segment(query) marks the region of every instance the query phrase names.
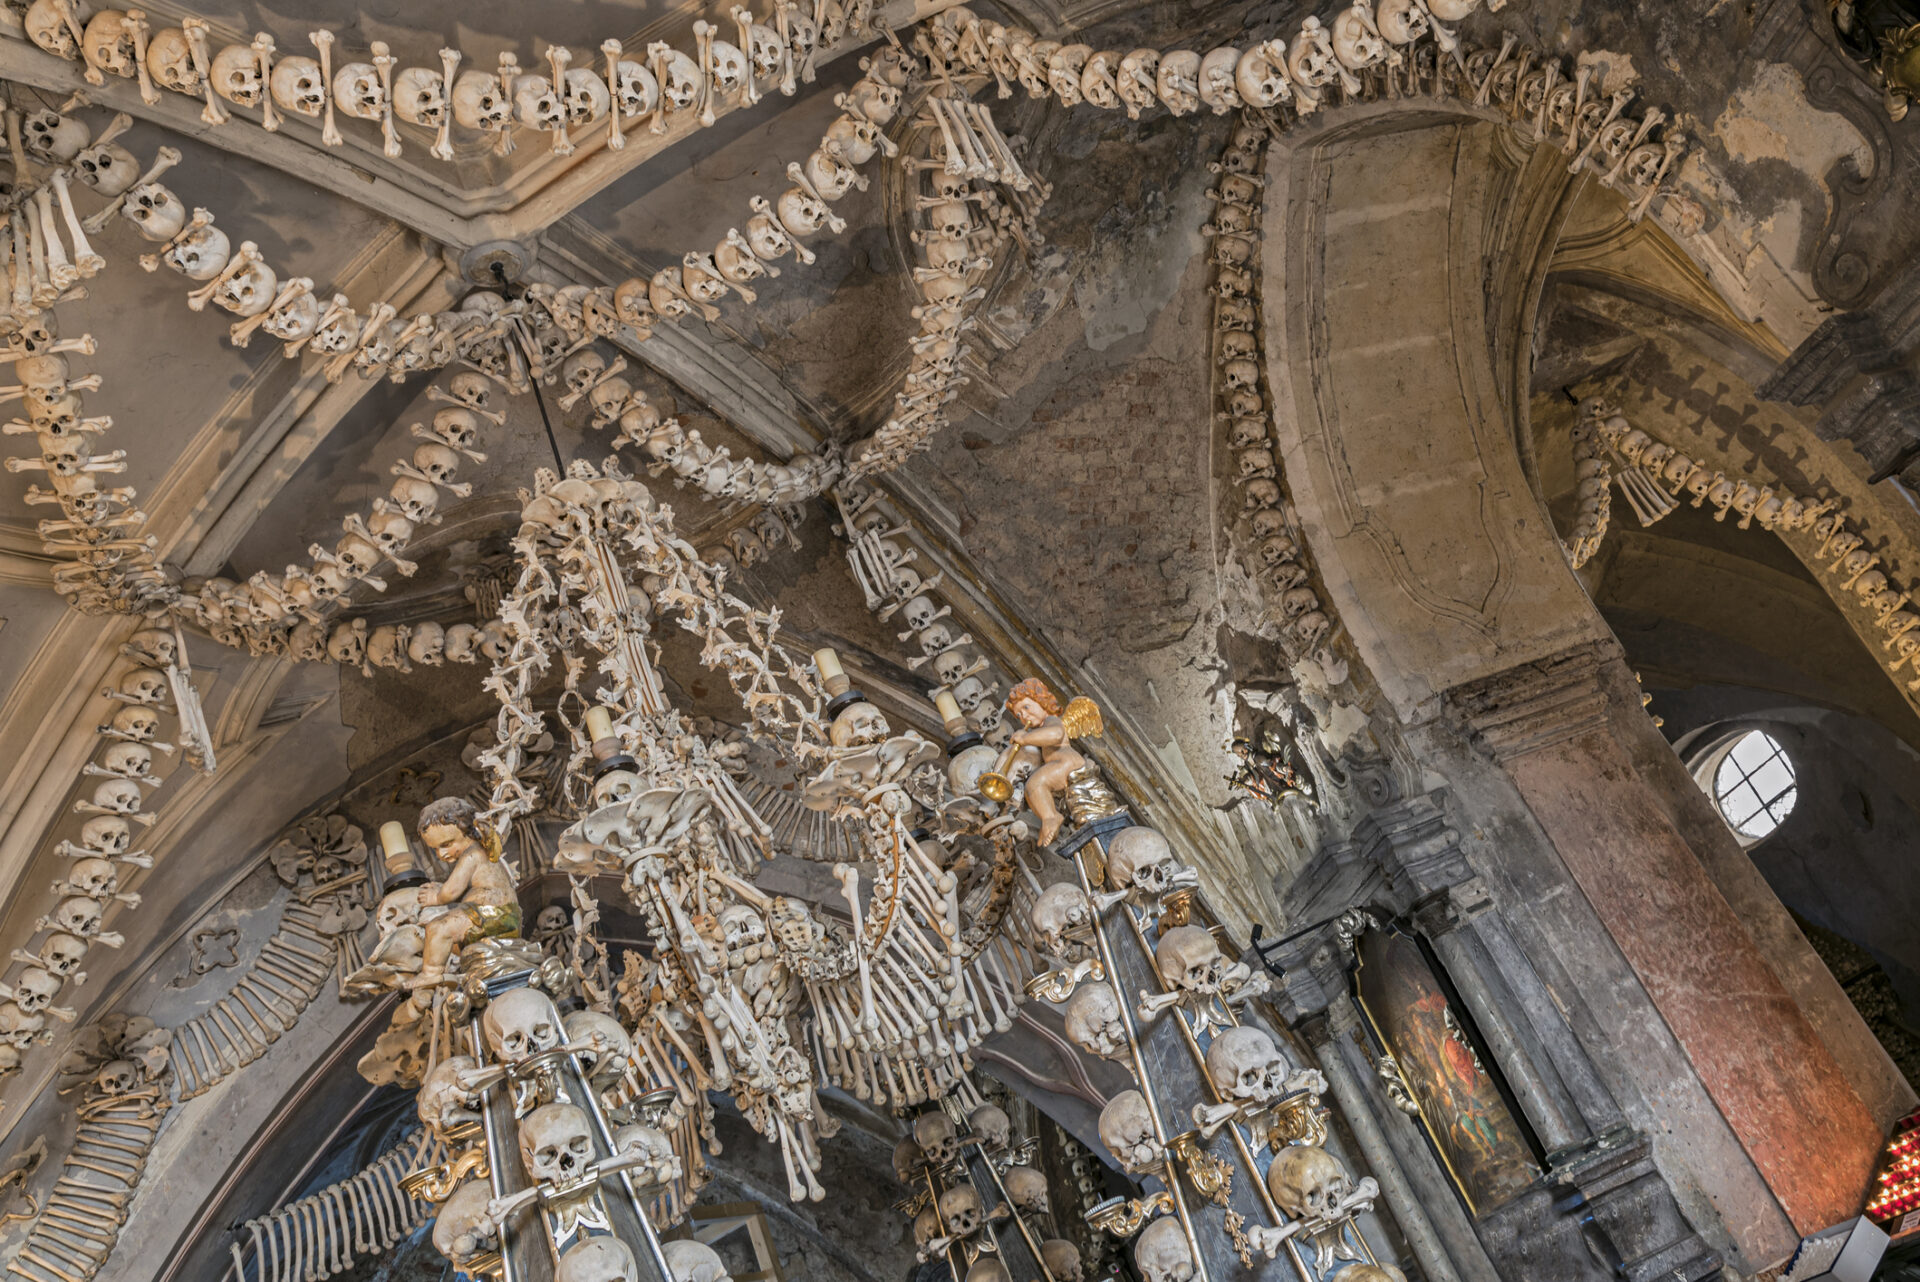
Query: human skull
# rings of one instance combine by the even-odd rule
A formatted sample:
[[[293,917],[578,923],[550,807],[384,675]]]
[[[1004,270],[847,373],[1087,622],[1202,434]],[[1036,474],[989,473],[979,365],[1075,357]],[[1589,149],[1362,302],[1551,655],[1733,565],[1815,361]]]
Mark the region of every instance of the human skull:
[[[75,860],[68,870],[66,880],[67,884],[86,896],[103,899],[115,894],[119,888],[119,878],[114,866],[105,859],[88,857]]]
[[[438,128],[445,120],[448,103],[443,75],[439,72],[422,66],[401,69],[395,79],[392,96],[394,114],[404,122],[428,128]]]
[[[137,1064],[125,1059],[115,1059],[102,1066],[94,1075],[93,1086],[95,1093],[102,1097],[126,1096],[139,1088],[141,1077]]]
[[[24,29],[30,40],[43,50],[63,59],[73,59],[79,55],[79,46],[67,24],[60,5],[54,0],[35,0],[27,8],[22,21]]]
[[[385,91],[376,68],[371,64],[363,62],[349,62],[336,68],[331,85],[336,108],[339,112],[354,118],[379,121],[384,115],[386,102]]]
[[[488,1205],[492,1197],[491,1187],[484,1177],[465,1182],[439,1207],[432,1229],[432,1243],[453,1265],[460,1266],[482,1253],[494,1249],[499,1227],[488,1217]]]
[[[209,223],[190,231],[170,245],[161,257],[168,266],[193,280],[204,281],[214,279],[227,265],[231,256],[231,244],[225,232]]]
[[[666,100],[668,112],[683,111],[691,107],[698,98],[703,77],[698,63],[681,51],[665,47],[662,51],[664,59],[664,75],[661,80],[661,91]]]
[[[119,814],[132,814],[140,811],[143,799],[139,786],[129,779],[106,779],[96,786],[92,798],[93,804],[104,810]]]
[[[555,1270],[555,1282],[636,1282],[639,1277],[638,1268],[630,1248],[616,1236],[592,1236],[579,1241],[561,1256]]]
[[[314,58],[303,56],[289,56],[274,64],[268,80],[269,91],[275,103],[285,111],[308,116],[319,116],[327,103],[327,88],[321,65]]]
[[[766,924],[759,912],[749,905],[736,903],[722,909],[718,918],[729,960],[737,964],[758,960],[769,951]]]
[[[892,1161],[896,1178],[901,1184],[913,1185],[927,1162],[926,1156],[915,1139],[910,1135],[901,1139],[894,1148]]]
[[[1236,69],[1242,55],[1238,49],[1231,47],[1220,47],[1212,50],[1203,57],[1197,73],[1197,86],[1199,97],[1217,115],[1223,115],[1241,108],[1244,104],[1238,92],[1236,82]]]
[[[628,60],[620,60],[616,66],[616,76],[611,95],[623,117],[635,117],[650,113],[658,102],[659,88],[657,80],[645,65]]]
[[[607,369],[607,361],[600,352],[590,347],[575,353],[567,358],[561,369],[562,379],[570,389],[576,392],[585,392]]]
[[[390,498],[397,506],[402,515],[417,526],[434,522],[440,494],[434,485],[418,478],[402,477],[396,480],[390,488]]]
[[[509,127],[513,113],[513,103],[509,93],[493,73],[468,69],[455,79],[452,101],[455,120],[464,127],[484,132],[499,132]]]
[[[428,621],[415,626],[407,648],[408,657],[411,662],[432,666],[442,666],[445,636],[444,627],[436,622]]]
[[[997,1106],[989,1103],[974,1110],[969,1116],[969,1129],[975,1137],[981,1140],[989,1151],[996,1151],[1006,1148],[1010,1140],[1010,1120],[1005,1112]]]
[[[595,1049],[587,1053],[589,1057],[586,1075],[596,1085],[606,1086],[624,1072],[633,1051],[632,1041],[618,1021],[601,1012],[585,1009],[567,1014],[561,1021],[567,1044],[591,1043]]]
[[[0,1003],[0,1044],[24,1050],[41,1037],[45,1027],[46,1017],[41,1014],[30,1014],[22,1010],[15,1002]]]
[[[477,662],[480,656],[478,650],[482,635],[481,630],[472,624],[460,623],[447,628],[444,653],[448,662],[471,663]]]
[[[1177,1217],[1164,1216],[1152,1221],[1141,1233],[1134,1244],[1134,1259],[1145,1282],[1190,1282],[1194,1275],[1195,1268],[1183,1228]]]
[[[561,97],[568,123],[575,127],[586,125],[605,117],[611,105],[612,97],[607,85],[595,72],[586,68],[571,68],[564,73]]]
[[[133,779],[141,779],[149,775],[152,767],[152,750],[142,743],[122,741],[112,744],[102,753],[100,764],[102,768],[114,774]]]
[[[66,932],[80,938],[90,938],[99,932],[104,909],[102,904],[88,897],[75,895],[65,898],[57,905],[50,919],[53,925]]]
[[[125,853],[131,844],[131,828],[127,821],[119,816],[103,815],[91,818],[84,823],[80,831],[80,839],[82,847],[103,855],[115,855]]]
[[[475,1110],[478,1100],[477,1094],[461,1084],[460,1075],[478,1072],[479,1064],[475,1058],[465,1055],[453,1055],[439,1062],[426,1076],[417,1092],[416,1111],[423,1124],[445,1131],[460,1124],[479,1120]]]
[[[1125,1053],[1128,1044],[1123,1016],[1117,996],[1110,984],[1102,982],[1080,986],[1068,1002],[1064,1017],[1065,1031],[1071,1040],[1088,1053],[1107,1058],[1118,1058]]]
[[[960,1184],[946,1190],[939,1198],[940,1217],[945,1224],[949,1235],[956,1238],[968,1238],[986,1222],[981,1196],[971,1184]]]
[[[877,744],[888,738],[891,732],[890,727],[878,708],[863,701],[854,703],[841,711],[835,718],[830,728],[830,738],[835,747],[841,748]]]
[[[111,198],[119,196],[132,186],[140,172],[139,162],[126,148],[115,142],[105,142],[85,148],[75,157],[75,172],[78,179],[103,197]]]
[[[1046,1272],[1054,1282],[1084,1282],[1083,1266],[1078,1248],[1070,1242],[1057,1238],[1044,1241],[1040,1245],[1041,1256]]]
[[[558,94],[548,77],[535,74],[525,74],[515,78],[512,86],[515,117],[522,126],[540,131],[558,130],[565,123],[565,109]]]
[[[1169,984],[1192,994],[1211,994],[1219,991],[1229,964],[1210,931],[1196,924],[1173,928],[1162,935],[1155,949],[1156,966],[1161,976]]]
[[[1051,1214],[1047,1182],[1043,1174],[1029,1166],[1013,1165],[1004,1172],[1002,1178],[1008,1197],[1016,1209],[1031,1215],[1047,1216]]]
[[[510,990],[491,1001],[482,1015],[482,1031],[494,1058],[502,1064],[513,1065],[533,1055],[556,1048],[561,1044],[562,1024],[552,999],[538,990],[523,987]]]
[[[51,973],[70,980],[76,984],[83,983],[86,977],[79,969],[86,955],[88,946],[83,939],[63,932],[54,932],[43,941],[37,955],[43,968]]]
[[[1165,1151],[1157,1138],[1151,1111],[1143,1095],[1138,1090],[1126,1090],[1114,1096],[1103,1109],[1098,1120],[1098,1129],[1102,1142],[1122,1168],[1132,1174],[1141,1174],[1158,1166],[1165,1159]]]
[[[164,88],[190,96],[200,94],[200,77],[192,58],[191,46],[184,31],[176,26],[155,31],[148,39],[146,61],[150,77]]]
[[[1064,956],[1076,941],[1069,939],[1069,932],[1086,927],[1093,918],[1092,906],[1085,892],[1076,883],[1063,881],[1046,887],[1036,898],[1030,911],[1030,920],[1044,948],[1053,955]]]
[[[1316,1145],[1290,1145],[1277,1154],[1267,1172],[1267,1184],[1275,1202],[1290,1218],[1305,1220],[1323,1219],[1335,1212],[1350,1190],[1349,1177],[1338,1159]]]
[[[937,1208],[933,1205],[929,1205],[916,1216],[913,1226],[913,1232],[916,1245],[924,1252],[930,1242],[942,1235]]]
[[[613,1148],[616,1153],[642,1153],[651,1161],[657,1163],[673,1161],[675,1157],[672,1141],[665,1133],[654,1127],[638,1123],[633,1123],[619,1127],[613,1134]]]
[[[589,1118],[582,1109],[570,1103],[555,1102],[535,1108],[519,1125],[519,1148],[522,1160],[530,1176],[537,1182],[565,1186],[581,1178],[594,1156]]]
[[[150,743],[156,739],[160,724],[159,715],[154,708],[144,705],[130,705],[122,708],[114,714],[110,728],[119,736],[134,742]]]
[[[941,683],[951,686],[956,686],[969,666],[967,654],[959,647],[951,647],[940,652],[932,658],[934,671]],[[935,628],[943,628],[944,625],[935,624]]]
[[[51,110],[42,110],[28,114],[22,124],[22,142],[28,153],[39,159],[62,164],[72,161],[90,142],[90,132],[84,124]]]
[[[238,105],[250,107],[259,105],[265,88],[260,72],[258,55],[250,45],[228,45],[219,50],[210,62],[209,79],[214,92],[223,98]]]
[[[129,190],[120,212],[148,240],[158,242],[169,241],[184,228],[187,218],[186,208],[171,190],[156,182],[149,182]]]
[[[943,1112],[936,1109],[919,1115],[914,1122],[914,1139],[929,1162],[938,1167],[944,1167],[952,1161],[958,1152],[958,1136],[952,1123]]]
[[[22,1011],[32,1015],[46,1012],[64,984],[64,979],[38,967],[25,970],[14,984],[14,1000]],[[111,877],[111,867],[107,865],[107,874]]]
[[[1206,1052],[1206,1071],[1223,1097],[1265,1104],[1279,1098],[1292,1067],[1266,1030],[1248,1024],[1225,1029],[1214,1037]]]
[[[98,13],[87,23],[82,40],[82,50],[85,61],[105,72],[124,78],[135,77],[137,54],[132,27],[128,22],[128,15],[123,11],[108,9]]]
[[[1419,0],[1381,0],[1376,17],[1376,26],[1384,40],[1396,45],[1410,45],[1424,37],[1431,28],[1431,21],[1425,5]]]
[[[1011,1276],[1003,1263],[992,1256],[984,1254],[973,1263],[964,1276],[964,1282],[1011,1282]]]
[[[1396,65],[1401,59],[1383,40],[1374,20],[1371,0],[1356,0],[1353,4],[1335,17],[1331,32],[1331,39],[1335,55],[1348,70],[1361,70],[1383,62]]]
[[[1175,884],[1177,872],[1182,871],[1166,838],[1156,830],[1135,824],[1122,829],[1111,839],[1107,850],[1108,880],[1115,889],[1137,888],[1148,895],[1162,895]]]
[[[661,1248],[672,1282],[729,1282],[722,1258],[708,1245],[689,1238],[663,1243]]]

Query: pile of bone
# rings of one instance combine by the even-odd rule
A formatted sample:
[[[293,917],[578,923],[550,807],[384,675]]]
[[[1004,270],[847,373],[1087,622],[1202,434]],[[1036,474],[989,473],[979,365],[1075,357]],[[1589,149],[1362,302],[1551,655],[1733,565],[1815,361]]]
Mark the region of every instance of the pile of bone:
[[[907,660],[915,671],[927,667],[942,689],[950,691],[969,720],[990,742],[1003,743],[1009,729],[1003,725],[1003,707],[995,696],[1002,686],[983,649],[967,631],[957,631],[949,617],[953,607],[939,596],[945,572],[923,576],[913,568],[921,550],[905,544],[911,528],[892,519],[879,492],[859,483],[849,483],[833,491],[840,516],[839,530],[848,540],[848,561],[868,608],[880,622],[898,621],[907,624],[897,639],[910,643],[920,652]]]
[[[1214,346],[1223,406],[1218,416],[1228,424],[1228,444],[1236,459],[1235,483],[1242,487],[1241,511],[1259,569],[1273,594],[1284,641],[1296,656],[1311,653],[1332,627],[1309,580],[1304,550],[1280,486],[1275,444],[1268,427],[1273,419],[1261,368],[1256,242],[1265,179],[1258,173],[1265,136],[1258,124],[1237,123],[1219,161],[1209,164],[1219,181],[1208,193],[1216,205],[1213,221],[1202,228],[1212,241],[1210,260],[1214,267]]]
[[[104,928],[108,913],[117,906],[137,907],[141,896],[125,888],[129,869],[151,869],[152,857],[134,848],[134,826],[151,827],[156,817],[143,809],[146,794],[160,785],[156,754],[175,755],[176,745],[160,740],[165,715],[177,712],[171,675],[178,658],[174,635],[154,628],[137,631],[121,649],[132,664],[106,693],[120,706],[106,725],[97,728],[103,744],[95,760],[83,767],[83,778],[97,779],[88,799],[75,801],[73,809],[81,817],[77,842],[64,838],[54,849],[71,861],[66,876],[51,885],[59,899],[51,913],[35,922],[36,931],[45,932],[34,952],[15,948],[11,958],[26,968],[0,989],[0,1076],[19,1068],[21,1053],[37,1042],[51,1042],[48,1016],[71,1023],[75,1012],[52,1003],[67,983],[85,983],[84,959],[95,944],[119,948],[125,937]]]
[[[668,408],[667,416],[624,375],[628,367],[624,356],[609,361],[597,348],[589,345],[569,354],[561,365],[561,378],[568,391],[557,399],[560,407],[569,412],[584,401],[590,408],[587,426],[598,431],[618,425],[613,447],[634,446],[648,457],[650,476],[673,473],[676,487],[691,485],[722,503],[764,506],[790,505],[819,492],[835,472],[835,463],[823,456],[803,452],[783,464],[733,458],[727,446],[708,446],[697,430],[684,429]],[[778,534],[786,529],[784,524],[767,534]]]
[[[154,559],[155,538],[138,534],[147,517],[135,508],[136,492],[130,487],[101,487],[100,477],[126,471],[125,450],[94,453],[100,434],[113,426],[110,416],[86,417],[78,392],[99,389],[101,375],[71,378],[66,352],[92,355],[96,349],[91,335],[64,341],[54,338],[53,314],[45,311],[23,323],[0,354],[0,363],[12,363],[20,384],[0,389],[0,400],[22,399],[29,417],[0,425],[6,435],[33,435],[40,449],[37,455],[7,457],[8,472],[43,471],[50,486],[29,485],[25,498],[29,505],[58,505],[61,517],[37,522],[45,552],[61,559],[52,569],[55,588],[78,608],[89,613],[142,613],[171,601],[173,585]]]
[[[722,39],[722,28],[704,20],[694,22],[695,55],[657,41],[649,44],[642,59],[630,58],[617,38],[599,44],[603,71],[562,45],[547,48],[544,68],[521,69],[513,51],[500,54],[496,70],[460,69],[463,53],[441,48],[438,67],[401,67],[386,43],[371,41],[367,59],[335,58],[336,35],[324,29],[308,34],[315,55],[280,54],[270,34],[213,49],[209,22],[189,16],[177,27],[153,28],[138,10],[105,9],[86,17],[88,7],[75,0],[34,0],[24,15],[25,35],[46,53],[83,64],[86,80],[100,86],[108,75],[137,80],[144,101],[156,106],[162,89],[204,101],[200,119],[211,127],[228,124],[231,107],[260,110],[260,127],[275,132],[290,115],[318,119],[324,145],[341,146],[340,116],[377,125],[383,154],[393,159],[403,154],[401,124],[420,129],[427,153],[444,162],[456,159],[454,126],[491,139],[497,155],[511,152],[515,127],[549,135],[553,153],[566,157],[576,151],[576,133],[605,123],[607,147],[621,150],[629,130],[644,128],[657,136],[692,121],[710,127],[729,98],[741,106],[758,101],[764,81],[791,95],[798,79],[812,80],[817,55],[851,36],[865,35],[867,4],[825,4],[821,23],[814,4],[777,0],[764,24],[738,4],[730,10],[735,41]]]
[[[77,98],[59,110],[7,111],[10,137],[18,137],[12,157],[14,170],[6,233],[0,247],[8,266],[8,307],[17,322],[72,295],[76,287],[106,266],[88,238],[106,229],[115,205],[82,221],[74,207],[73,180],[112,200],[141,180],[139,167],[130,154],[112,140],[132,125],[129,117],[121,114],[95,140],[87,126],[61,113],[77,105]],[[157,176],[179,157],[165,148],[150,176]],[[44,173],[35,173],[29,160],[48,166]]]

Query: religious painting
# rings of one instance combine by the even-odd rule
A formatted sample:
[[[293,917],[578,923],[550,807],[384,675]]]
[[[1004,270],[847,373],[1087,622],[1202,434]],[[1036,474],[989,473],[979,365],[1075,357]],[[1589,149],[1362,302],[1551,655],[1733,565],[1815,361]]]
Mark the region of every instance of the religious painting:
[[[1527,1189],[1541,1174],[1533,1150],[1495,1080],[1468,1035],[1417,939],[1397,932],[1373,930],[1357,940],[1356,994],[1380,1046],[1393,1057],[1418,1108],[1419,1120],[1473,1215],[1495,1209]]]

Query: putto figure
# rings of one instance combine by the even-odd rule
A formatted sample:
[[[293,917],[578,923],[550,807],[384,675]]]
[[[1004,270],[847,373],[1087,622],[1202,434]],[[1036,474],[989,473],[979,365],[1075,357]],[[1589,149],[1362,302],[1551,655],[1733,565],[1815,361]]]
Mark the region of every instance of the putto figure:
[[[449,957],[465,943],[484,938],[519,937],[522,924],[514,880],[503,863],[497,835],[481,826],[476,806],[462,798],[451,797],[434,800],[420,812],[416,828],[424,844],[451,869],[445,882],[423,884],[418,893],[420,906],[449,905],[449,911],[426,922],[421,972],[416,984],[423,987],[441,982]]]
[[[1057,696],[1038,678],[1026,678],[1012,689],[1004,706],[1023,726],[1010,734],[1012,746],[1037,748],[1042,760],[1024,782],[1024,802],[1041,822],[1038,840],[1042,847],[1051,843],[1064,822],[1056,798],[1068,788],[1075,774],[1089,765],[1086,758],[1071,745],[1074,739],[1101,735],[1103,726],[1098,706],[1084,696],[1073,699],[1063,711]]]

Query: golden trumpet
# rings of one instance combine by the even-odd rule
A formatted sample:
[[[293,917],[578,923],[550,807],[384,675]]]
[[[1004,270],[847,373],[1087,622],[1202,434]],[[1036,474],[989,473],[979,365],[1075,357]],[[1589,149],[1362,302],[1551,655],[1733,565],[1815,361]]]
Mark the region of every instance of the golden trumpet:
[[[1017,743],[1009,743],[998,759],[993,769],[980,775],[977,781],[977,787],[980,794],[993,802],[1003,804],[1011,799],[1013,788],[1008,773],[1017,754],[1023,746]]]

